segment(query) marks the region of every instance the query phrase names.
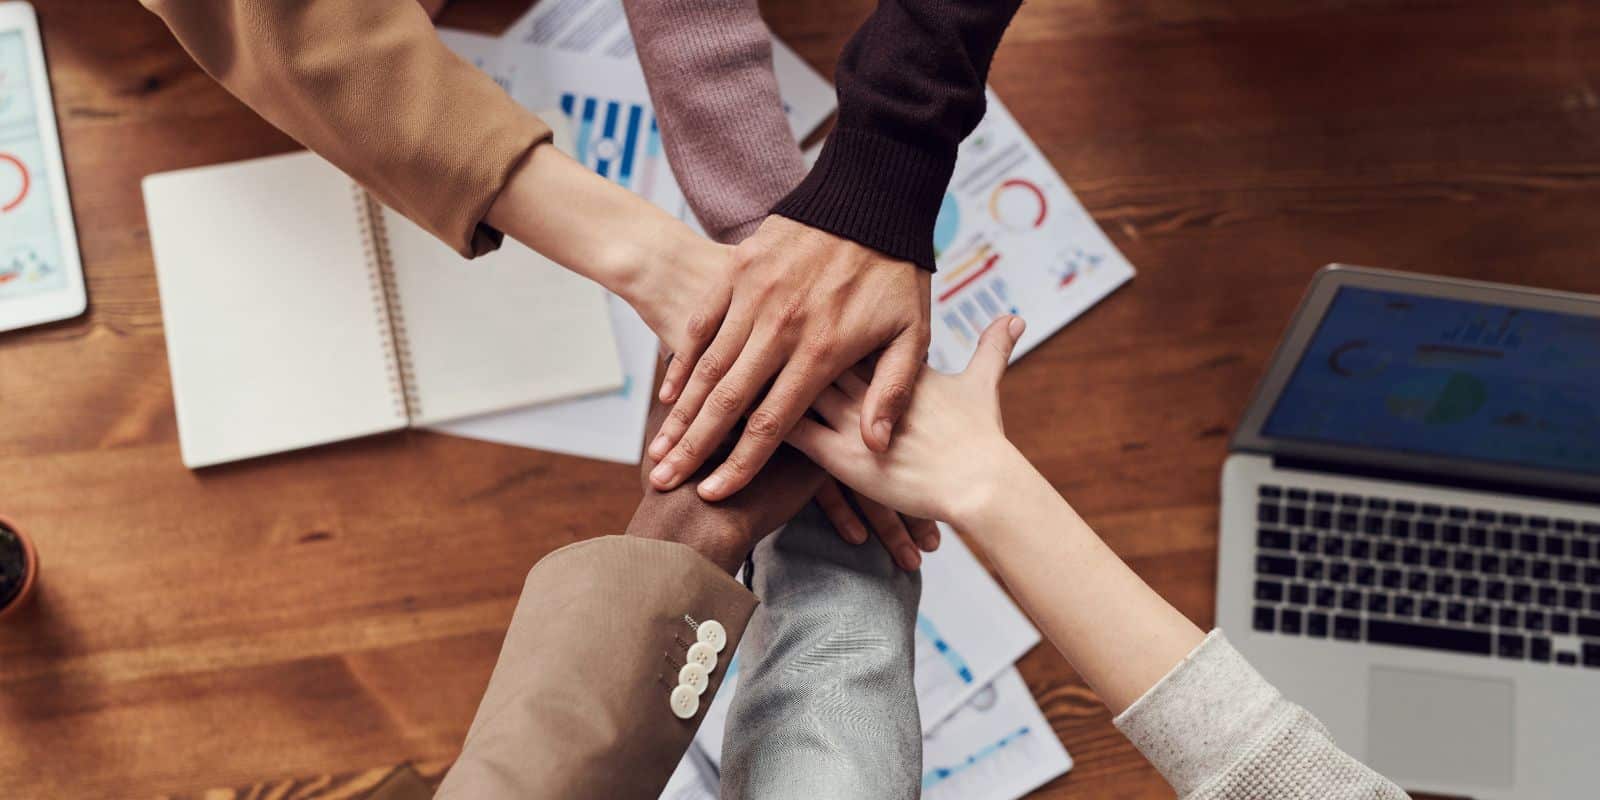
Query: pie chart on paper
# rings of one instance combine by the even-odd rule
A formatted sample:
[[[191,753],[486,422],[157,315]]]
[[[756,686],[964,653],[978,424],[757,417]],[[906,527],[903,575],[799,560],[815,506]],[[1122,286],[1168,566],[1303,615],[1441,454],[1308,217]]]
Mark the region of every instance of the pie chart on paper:
[[[28,194],[30,187],[30,176],[25,164],[16,156],[0,150],[0,213],[10,212],[19,207]]]

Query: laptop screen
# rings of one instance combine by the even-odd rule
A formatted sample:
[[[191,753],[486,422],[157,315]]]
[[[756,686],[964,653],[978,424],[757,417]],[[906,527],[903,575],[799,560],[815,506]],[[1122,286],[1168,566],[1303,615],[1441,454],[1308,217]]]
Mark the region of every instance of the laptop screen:
[[[1260,434],[1269,438],[1492,463],[1593,476],[1600,475],[1600,318],[1346,285],[1338,289],[1263,424]]]

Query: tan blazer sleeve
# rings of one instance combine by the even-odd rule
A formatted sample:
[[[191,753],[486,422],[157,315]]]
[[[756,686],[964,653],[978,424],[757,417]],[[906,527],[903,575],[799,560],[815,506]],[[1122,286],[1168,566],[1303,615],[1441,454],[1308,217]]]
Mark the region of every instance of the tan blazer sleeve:
[[[381,200],[469,257],[496,248],[502,236],[481,222],[491,204],[531,148],[551,136],[548,126],[518,105],[487,76],[452,54],[440,41],[424,9],[414,0],[141,0],[165,22],[203,69],[268,121],[342,169]]]
[[[453,800],[656,799],[697,731],[757,603],[755,596],[688,546],[634,537],[610,536],[570,545],[547,556],[531,570],[490,681],[460,755],[436,796]],[[697,632],[684,617],[703,623],[714,619],[726,629],[727,641],[693,716],[680,720],[668,701]]]

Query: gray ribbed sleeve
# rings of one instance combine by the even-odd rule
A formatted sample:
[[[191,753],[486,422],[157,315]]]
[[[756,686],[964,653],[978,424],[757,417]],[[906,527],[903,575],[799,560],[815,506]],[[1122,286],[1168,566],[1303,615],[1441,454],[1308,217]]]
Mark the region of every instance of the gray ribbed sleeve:
[[[1178,665],[1114,721],[1181,796],[1190,800],[1357,800],[1401,800],[1408,797],[1404,791],[1336,746],[1325,727],[1304,709],[1284,698],[1231,645],[1220,630],[1214,630]]]

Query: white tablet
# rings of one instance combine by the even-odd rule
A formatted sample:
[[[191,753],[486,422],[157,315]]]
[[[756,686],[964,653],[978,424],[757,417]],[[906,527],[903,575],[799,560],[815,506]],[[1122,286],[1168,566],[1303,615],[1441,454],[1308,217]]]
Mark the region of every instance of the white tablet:
[[[0,2],[0,331],[77,316],[86,308],[84,283],[47,74],[35,12],[27,2]]]

